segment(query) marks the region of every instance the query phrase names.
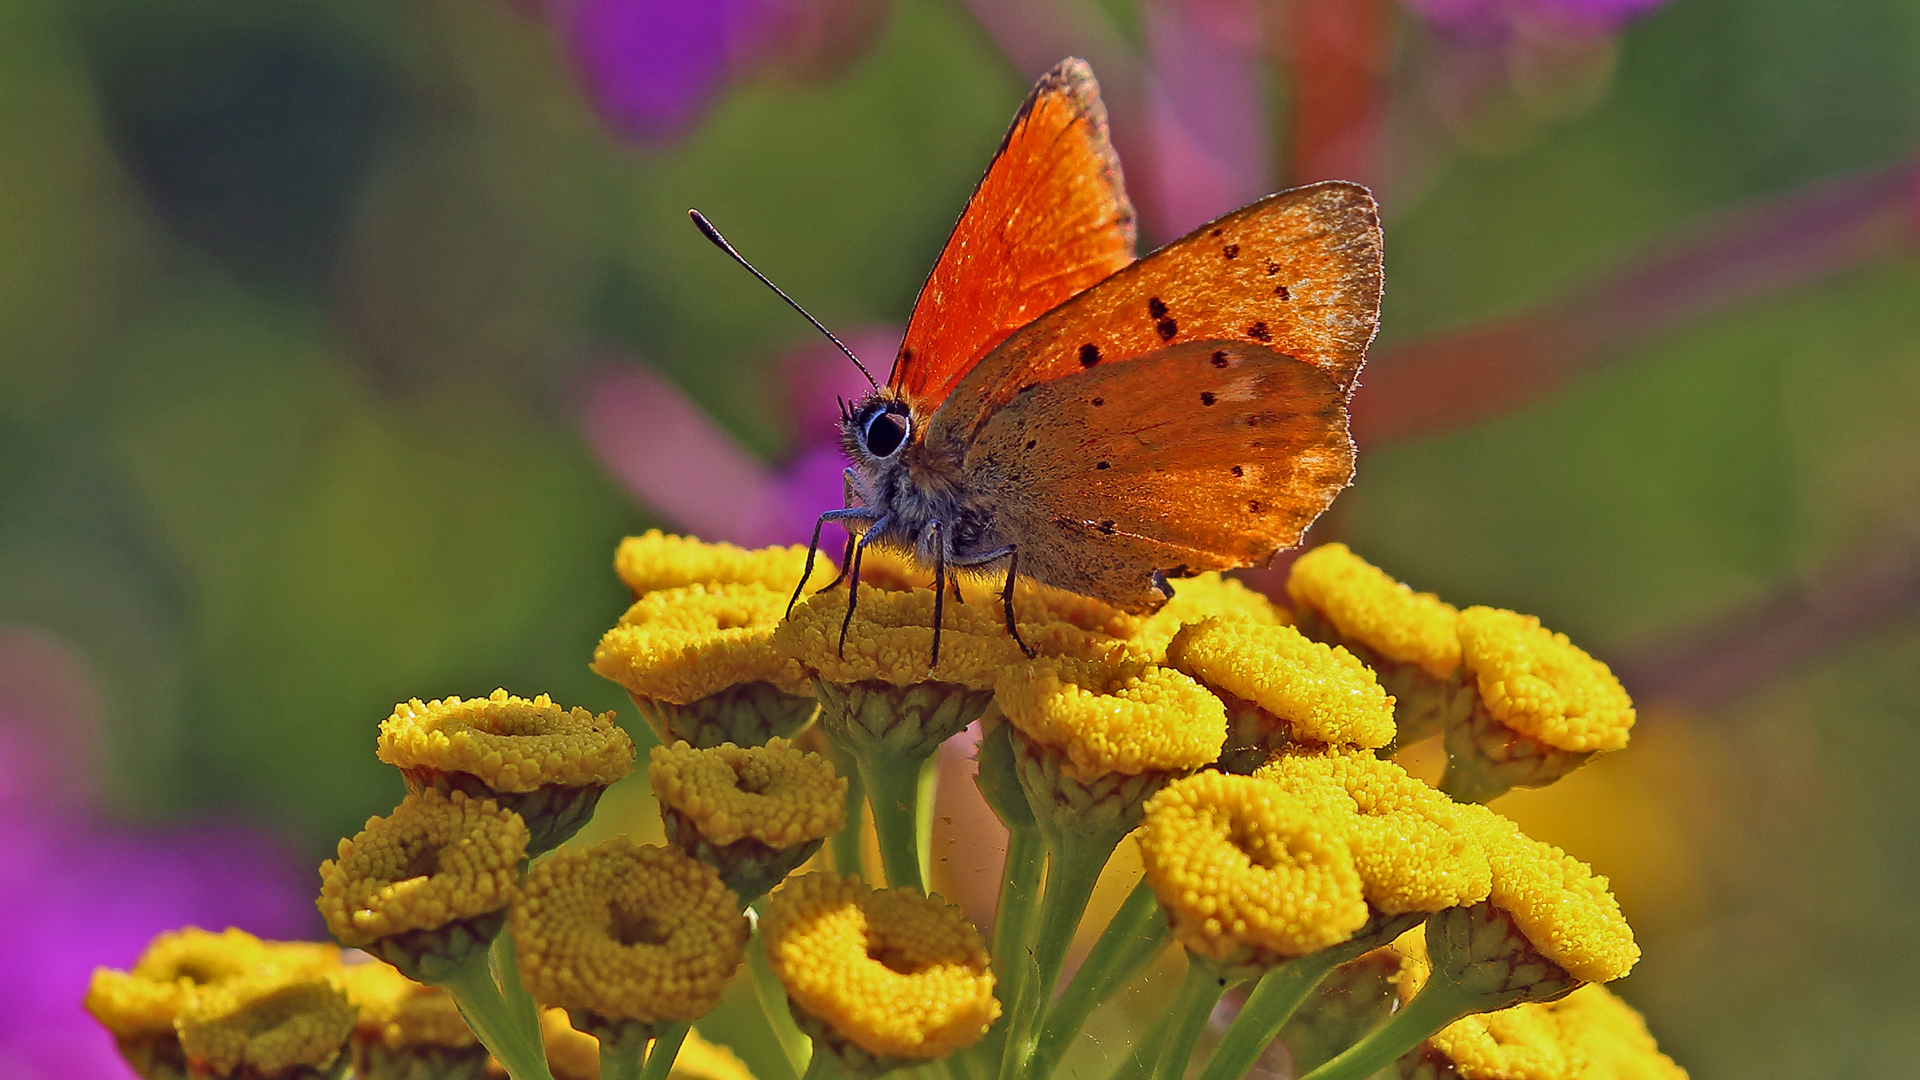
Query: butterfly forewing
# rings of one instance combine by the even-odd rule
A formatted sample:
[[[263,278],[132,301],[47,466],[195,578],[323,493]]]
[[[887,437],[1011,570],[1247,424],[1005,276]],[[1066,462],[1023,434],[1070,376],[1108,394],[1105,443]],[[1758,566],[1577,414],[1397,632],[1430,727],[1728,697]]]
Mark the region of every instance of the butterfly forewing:
[[[965,441],[1024,388],[1192,341],[1220,340],[1258,345],[1297,359],[1324,373],[1344,393],[1350,391],[1377,324],[1381,287],[1381,240],[1377,208],[1365,187],[1331,181],[1276,194],[1226,216],[1145,257],[1024,326],[973,367],[935,419],[930,438]]]
[[[1321,370],[1265,347],[1225,340],[1181,344],[1035,385],[995,412],[979,431],[965,456],[964,481],[991,501],[1001,534],[1021,537],[1021,569],[1048,583],[1137,610],[1156,608],[1165,597],[1151,586],[1154,570],[1197,572],[1267,562],[1278,549],[1291,546],[1352,477],[1354,454],[1347,432],[1346,389]]]
[[[980,358],[1019,327],[1132,262],[1135,238],[1134,212],[1124,193],[1118,160],[1108,140],[1106,116],[1091,71],[1082,60],[1061,62],[1038,83],[1022,107],[920,292],[889,382],[917,407],[931,413]]]

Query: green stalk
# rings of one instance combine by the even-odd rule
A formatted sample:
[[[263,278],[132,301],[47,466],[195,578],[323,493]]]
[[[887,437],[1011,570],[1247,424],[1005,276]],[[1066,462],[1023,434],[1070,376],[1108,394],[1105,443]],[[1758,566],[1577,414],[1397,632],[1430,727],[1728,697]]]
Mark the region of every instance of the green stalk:
[[[544,1048],[538,1036],[537,1022],[530,1042],[489,970],[488,952],[476,949],[440,983],[452,995],[461,1014],[479,1040],[507,1070],[513,1080],[552,1080],[544,1055]]]
[[[1325,950],[1291,960],[1267,972],[1258,982],[1201,1073],[1199,1080],[1241,1080],[1310,993],[1343,958],[1334,950]]]
[[[643,1067],[643,1053],[647,1044],[641,1040],[630,1040],[617,1045],[611,1042],[601,1042],[600,1047],[600,1080],[640,1080]]]
[[[1169,1018],[1168,1035],[1152,1074],[1155,1080],[1181,1080],[1193,1055],[1194,1047],[1212,1011],[1231,982],[1219,966],[1189,954],[1186,974],[1167,1013]]]
[[[996,1076],[1003,1056],[1009,1020],[1018,1007],[1019,996],[1029,973],[1028,957],[1038,909],[1037,900],[1045,865],[1045,845],[1037,826],[1030,819],[1010,823],[1007,849],[991,935],[990,950],[996,982],[995,992],[1002,1006],[1002,1016],[980,1042],[949,1059],[949,1070],[957,1080],[982,1080],[986,1076]]]
[[[1388,1022],[1331,1060],[1311,1071],[1303,1080],[1364,1080],[1415,1048],[1426,1038],[1485,1004],[1485,996],[1431,978],[1425,987],[1395,1013]]]
[[[1024,1075],[1035,1050],[1042,1019],[1052,999],[1059,973],[1098,879],[1121,836],[1058,834],[1049,838],[1046,886],[1040,902],[1040,924],[1032,946],[1031,982],[1021,986],[1008,1028],[1007,1044],[1001,1064],[1000,1080],[1013,1080]]]
[[[1109,1080],[1147,1080],[1156,1069],[1163,1050],[1169,1039],[1173,1022],[1173,1013],[1163,1010],[1156,1017],[1143,1036],[1136,1042],[1128,1056],[1114,1071]]]
[[[841,830],[830,837],[828,843],[835,870],[842,875],[866,877],[863,871],[863,836],[865,824],[865,790],[857,765],[852,757],[830,740],[827,744],[829,757],[836,769],[847,781],[845,824]]]
[[[810,1042],[792,1020],[784,987],[773,970],[766,955],[763,936],[756,933],[747,945],[747,960],[755,995],[768,1026],[774,1034],[785,1058],[796,1078],[806,1071],[811,1050]]]
[[[503,929],[492,942],[490,959],[492,975],[513,1020],[524,1038],[541,1047],[544,1058],[544,1042],[540,1030],[537,1006],[520,981],[517,957],[517,945],[509,929]]]
[[[662,1029],[652,1042],[640,1080],[666,1080],[677,1057],[679,1051],[691,1027],[689,1023],[679,1022]],[[602,1080],[607,1080],[603,1072]]]
[[[894,755],[867,752],[857,754],[857,765],[872,811],[886,882],[890,888],[910,887],[925,893],[925,881],[921,874],[918,814],[921,759],[909,759]]]
[[[1151,888],[1144,879],[1132,891],[1098,939],[1057,1003],[1048,1011],[1042,1035],[1026,1075],[1040,1079],[1051,1075],[1094,1009],[1107,1000],[1156,956],[1164,945],[1169,931]]]

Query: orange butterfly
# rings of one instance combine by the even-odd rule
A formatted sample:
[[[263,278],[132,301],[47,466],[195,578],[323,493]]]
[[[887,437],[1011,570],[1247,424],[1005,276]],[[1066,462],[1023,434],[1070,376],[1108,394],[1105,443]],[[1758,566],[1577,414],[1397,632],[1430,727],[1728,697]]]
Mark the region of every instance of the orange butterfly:
[[[1084,61],[1068,58],[1039,81],[1018,113],[919,294],[889,380],[842,413],[849,506],[821,515],[813,533],[808,572],[825,522],[847,526],[848,625],[856,602],[862,552],[875,544],[905,552],[935,573],[933,660],[937,665],[942,604],[951,573],[1005,561],[1005,624],[1018,642],[1011,596],[1016,573],[1135,612],[1154,611],[1173,594],[1168,578],[1267,562],[1298,539],[1354,474],[1346,405],[1378,321],[1383,245],[1376,204],[1363,186],[1330,181],[1268,196],[1134,261],[1135,224],[1095,80]]]

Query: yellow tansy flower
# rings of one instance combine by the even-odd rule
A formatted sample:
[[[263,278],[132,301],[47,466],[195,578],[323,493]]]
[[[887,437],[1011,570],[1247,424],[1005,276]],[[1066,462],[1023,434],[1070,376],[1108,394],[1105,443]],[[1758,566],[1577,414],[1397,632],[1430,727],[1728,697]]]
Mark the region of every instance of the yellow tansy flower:
[[[590,818],[603,790],[632,771],[635,746],[609,713],[595,715],[582,708],[564,709],[542,694],[529,701],[496,689],[488,698],[465,700],[455,697],[424,703],[417,699],[400,704],[381,726],[377,756],[402,771],[410,790],[459,790],[477,798],[490,798],[525,819],[530,832],[529,853],[535,856],[564,841]]]
[[[1481,806],[1466,804],[1459,809],[1467,814],[1487,852],[1492,873],[1492,888],[1486,903],[1502,911],[1538,953],[1580,982],[1607,982],[1628,974],[1641,953],[1605,877],[1596,875],[1585,863],[1549,844],[1526,837],[1514,823]]]
[[[444,989],[410,980],[386,963],[368,962],[343,967],[336,980],[359,1011],[353,1038],[353,1063],[356,1080],[406,1080],[413,1077],[451,1077],[478,1076],[489,1056],[460,1013],[453,997]]]
[[[331,932],[344,944],[364,948],[420,982],[441,982],[475,952],[484,950],[506,920],[507,908],[517,893],[515,880],[527,850],[528,830],[521,818],[490,800],[475,799],[458,790],[449,795],[430,788],[408,796],[387,818],[373,817],[353,839],[340,841],[337,858],[321,864],[322,889],[317,905]]]
[[[538,1002],[568,1009],[576,1025],[604,1040],[651,1036],[660,1023],[694,1020],[717,1007],[721,992],[741,962],[750,929],[737,900],[713,869],[673,849],[633,844],[624,837],[559,851],[531,867],[512,919],[524,984]]]
[[[1686,1080],[1687,1072],[1660,1050],[1640,1014],[1601,985],[1589,984],[1547,1007],[1553,1011],[1565,1035],[1587,1062],[1587,1070],[1580,1080]]]
[[[1435,911],[1486,899],[1492,886],[1489,857],[1479,838],[1479,823],[1433,787],[1406,773],[1399,765],[1359,752],[1330,752],[1281,755],[1254,775],[1276,784],[1308,805],[1316,815],[1347,820],[1346,836],[1369,905],[1387,914]]]
[[[344,1065],[343,1054],[355,1025],[356,1010],[339,987],[324,979],[297,981],[273,975],[224,981],[202,990],[181,1012],[175,1023],[192,1076],[216,1078],[243,1077],[264,1080],[328,1075],[337,1063]]]
[[[841,631],[846,609],[846,585],[804,599],[775,633],[774,645],[827,683],[844,685],[875,681],[905,687],[937,680],[981,692],[991,688],[996,671],[1024,656],[1006,628],[998,605],[946,603],[943,607],[941,650],[937,670],[929,664],[932,658],[934,593],[928,588],[894,591],[874,586],[864,573],[855,611],[842,650]]]
[[[1351,937],[1370,917],[1344,833],[1345,820],[1317,816],[1311,807],[1266,780],[1207,771],[1171,783],[1148,801],[1139,840],[1146,876],[1167,912],[1175,935],[1190,951],[1216,961],[1272,963],[1323,949]]]
[[[315,943],[263,941],[234,927],[217,934],[192,927],[157,934],[129,971],[95,969],[84,1005],[114,1036],[122,1055],[140,1076],[152,1079],[183,1076],[186,1066],[174,1025],[178,1015],[204,990],[228,981],[274,977],[307,980],[325,977],[339,968],[339,948]]]
[[[1222,752],[1242,766],[1255,765],[1294,742],[1375,748],[1386,746],[1395,737],[1394,702],[1380,686],[1372,671],[1345,649],[1312,641],[1292,627],[1213,618],[1183,628],[1167,646],[1168,664],[1200,681],[1222,698],[1235,725],[1227,746],[1245,753]],[[1228,762],[1222,764],[1231,771],[1252,771]]]
[[[1431,594],[1418,593],[1354,555],[1344,544],[1332,543],[1318,546],[1299,557],[1290,569],[1287,590],[1300,610],[1328,623],[1345,641],[1360,644],[1390,662],[1416,665],[1434,680],[1445,681],[1460,664],[1461,648],[1455,629],[1457,610]]]
[[[636,601],[597,646],[591,669],[625,688],[663,743],[684,739],[697,746],[762,744],[771,735],[794,735],[811,720],[815,707],[808,672],[774,646],[774,633],[788,605],[790,592],[756,582],[695,582],[648,594]]]
[[[1189,677],[1173,669],[1136,661],[1092,662],[1063,658],[1043,658],[1006,667],[995,681],[996,703],[1028,741],[1050,747],[1066,755],[1065,770],[1079,780],[1092,780],[1113,774],[1180,773],[1202,767],[1216,759],[1225,736],[1226,713],[1219,699]]]
[[[871,890],[853,878],[819,872],[792,879],[771,897],[762,925],[770,963],[784,985],[798,1017],[815,1035],[815,1053],[834,1052],[854,1074],[871,1076],[901,1064],[943,1058],[980,1040],[1000,1012],[984,941],[956,907],[909,889]]]
[[[742,901],[762,895],[818,850],[824,840],[845,825],[847,782],[824,756],[804,752],[777,736],[764,747],[724,746],[700,750],[681,742],[651,750],[649,784],[660,806],[669,840],[689,855],[716,868]]]
[[[626,537],[615,551],[615,572],[637,599],[653,592],[680,588],[692,584],[755,584],[789,596],[798,585],[806,562],[806,545],[746,550],[731,544],[703,542],[695,538],[666,534],[656,529],[637,537]],[[814,573],[832,576],[834,568],[830,560],[817,558]]]
[[[1687,1073],[1660,1051],[1638,1013],[1600,985],[1587,983],[1560,1000],[1546,1003],[1529,1002],[1497,1011],[1466,1016],[1429,1037],[1424,1044],[1401,1059],[1399,1073],[1408,1080],[1682,1080]],[[1424,974],[1415,965],[1403,973],[1402,996],[1409,996],[1418,989]]]
[[[1499,609],[1475,606],[1461,613],[1458,623],[1465,677],[1478,694],[1471,712],[1447,728],[1449,774],[1441,786],[1462,799],[1481,802],[1514,786],[1538,786],[1553,782],[1594,755],[1624,748],[1636,716],[1630,699],[1606,665],[1573,645],[1565,636],[1545,629],[1537,618]]]

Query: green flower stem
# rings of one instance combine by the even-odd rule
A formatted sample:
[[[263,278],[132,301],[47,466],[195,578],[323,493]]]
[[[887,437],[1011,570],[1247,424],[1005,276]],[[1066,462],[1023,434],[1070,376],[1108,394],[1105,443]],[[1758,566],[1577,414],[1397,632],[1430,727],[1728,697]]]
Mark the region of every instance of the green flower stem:
[[[918,820],[920,773],[926,758],[872,751],[863,752],[856,750],[857,765],[871,807],[886,883],[890,888],[910,887],[925,893],[925,881],[921,874],[920,831]]]
[[[537,1006],[520,981],[517,957],[517,944],[510,930],[502,929],[492,943],[490,960],[492,976],[510,1013],[522,1036],[541,1049],[544,1057],[544,1043],[540,1028]]]
[[[979,1080],[984,1075],[996,1075],[1003,1056],[1009,1019],[1018,1008],[1018,999],[1031,967],[1020,959],[1028,956],[1038,911],[1037,901],[1045,865],[1045,845],[1039,830],[1030,817],[1024,822],[1011,822],[990,946],[996,983],[995,991],[1002,1008],[1002,1017],[979,1043],[948,1060],[957,1080]]]
[[[604,1041],[600,1045],[600,1080],[640,1080],[643,1067],[643,1052],[647,1044],[641,1040],[624,1040],[619,1044]]]
[[[452,995],[461,1014],[479,1040],[507,1070],[513,1080],[553,1080],[546,1064],[543,1045],[538,1036],[537,1021],[530,1041],[489,970],[488,952],[476,949],[440,983]]]
[[[1324,950],[1291,960],[1267,972],[1258,982],[1201,1073],[1198,1080],[1241,1080],[1305,999],[1333,968],[1347,958],[1337,950]]]
[[[653,1040],[639,1080],[666,1080],[677,1057],[679,1051],[691,1027],[689,1023],[681,1022],[665,1026]],[[602,1080],[609,1080],[604,1071],[604,1054]]]
[[[846,1071],[835,1060],[835,1054],[822,1052],[813,1054],[803,1080],[850,1080]]]
[[[1075,833],[1042,825],[1048,848],[1046,887],[1039,905],[1039,928],[1033,939],[1030,970],[1016,997],[999,1074],[1001,1080],[1013,1080],[1024,1075],[1036,1049],[1042,1019],[1052,999],[1059,972],[1100,875],[1124,832],[1098,831]]]
[[[1053,1008],[1048,1011],[1045,1026],[1027,1074],[1040,1079],[1051,1075],[1094,1009],[1113,995],[1159,953],[1170,932],[1153,891],[1143,878],[1118,910]],[[1006,895],[1003,887],[1001,910],[1005,910]],[[998,953],[998,929],[996,925],[996,957]]]
[[[1385,1024],[1331,1060],[1311,1071],[1303,1080],[1364,1080],[1415,1048],[1426,1038],[1459,1019],[1487,1006],[1486,995],[1439,979],[1432,979]]]
[[[827,753],[835,768],[847,781],[845,825],[827,841],[835,870],[843,875],[854,875],[866,879],[863,869],[863,838],[865,823],[865,789],[854,758],[832,740],[827,740]]]
[[[1185,975],[1167,1012],[1169,1018],[1168,1035],[1152,1074],[1155,1080],[1179,1080],[1184,1076],[1195,1046],[1212,1012],[1232,980],[1220,966],[1190,954]]]
[[[937,748],[935,752],[922,762],[918,773],[915,810],[916,840],[918,846],[920,879],[924,883],[931,881],[932,840],[933,821],[939,774],[939,754]]]
[[[811,1051],[811,1043],[793,1022],[784,987],[773,970],[766,954],[763,936],[755,933],[746,950],[748,966],[757,1000],[769,1027],[775,1035],[784,1056],[796,1078],[807,1070]]]

